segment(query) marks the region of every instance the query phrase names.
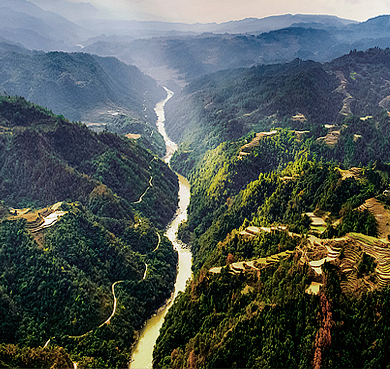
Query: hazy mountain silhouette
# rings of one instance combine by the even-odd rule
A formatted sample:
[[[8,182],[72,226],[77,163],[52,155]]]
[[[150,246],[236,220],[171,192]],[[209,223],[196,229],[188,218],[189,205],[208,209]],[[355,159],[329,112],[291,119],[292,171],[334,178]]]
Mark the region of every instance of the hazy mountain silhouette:
[[[28,48],[47,51],[52,50],[73,50],[81,37],[83,33],[82,28],[56,13],[44,11],[39,7],[26,0],[0,0],[0,32],[1,36],[9,40],[19,43]]]

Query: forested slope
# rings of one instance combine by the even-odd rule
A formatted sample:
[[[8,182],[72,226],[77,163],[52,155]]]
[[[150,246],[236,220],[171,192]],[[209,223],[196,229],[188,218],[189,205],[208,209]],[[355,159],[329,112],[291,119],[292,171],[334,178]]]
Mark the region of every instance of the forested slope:
[[[130,348],[143,324],[170,296],[176,276],[177,253],[159,229],[164,228],[176,210],[178,186],[177,178],[167,165],[144,149],[136,142],[111,133],[94,133],[81,123],[73,123],[19,97],[1,96],[0,101],[0,195],[1,199],[0,246],[0,337],[1,341],[0,362],[6,367],[44,366],[65,367],[72,362],[78,362],[80,367],[125,367],[130,359]],[[46,343],[51,349],[41,350]]]
[[[199,158],[208,149],[214,148],[222,142],[236,139],[251,131],[267,130],[275,126],[287,126],[287,120],[299,113],[304,115],[307,120],[295,123],[296,129],[305,129],[318,126],[325,123],[332,122],[338,118],[338,113],[342,106],[342,95],[334,92],[338,86],[338,79],[333,75],[327,74],[320,63],[296,61],[283,65],[260,66],[247,69],[225,71],[210,75],[188,85],[181,94],[174,97],[167,104],[167,130],[174,140],[182,144],[173,163],[179,165],[182,161],[189,160],[181,170],[188,166],[191,170],[191,163]]]
[[[175,175],[164,163],[142,148],[136,142],[108,132],[97,134],[92,132],[83,124],[71,123],[63,118],[45,111],[21,98],[1,97],[0,116],[2,131],[0,157],[1,198],[13,207],[21,207],[34,204],[41,206],[69,199],[81,202],[95,214],[120,219],[124,218],[131,219],[135,210],[140,212],[161,227],[165,226],[176,210],[178,183]],[[145,196],[138,202],[144,192]]]
[[[139,330],[145,321],[169,297],[175,280],[177,256],[168,240],[162,237],[158,251],[153,253],[151,249],[158,244],[157,230],[145,221],[141,231],[130,221],[96,217],[82,209],[71,205],[63,206],[67,213],[52,227],[32,235],[24,220],[4,220],[0,226],[1,251],[0,256],[0,266],[2,271],[0,293],[2,323],[0,329],[1,342],[5,344],[17,344],[21,347],[41,347],[48,343],[52,347],[64,347],[74,361],[79,362],[79,367],[124,367],[130,358],[130,348],[135,339],[135,330]],[[116,310],[109,324],[103,324],[113,313],[113,287],[117,298]],[[15,358],[1,356],[9,366]],[[147,240],[142,232],[146,232],[150,235]]]
[[[367,200],[375,197],[386,204],[390,201],[381,194],[390,185],[388,165],[372,165],[361,169],[358,176],[345,176],[346,171],[332,162],[315,161],[316,151],[322,145],[310,139],[299,141],[293,132],[279,131],[275,136],[267,137],[246,157],[239,159],[240,145],[231,144],[228,150],[222,145],[208,154],[208,168],[201,161],[197,171],[192,172],[192,197],[188,223],[181,228],[181,234],[191,242],[196,276],[169,312],[154,353],[154,366],[159,367],[231,367],[233,362],[238,367],[318,367],[363,367],[369,365],[384,367],[389,364],[385,352],[388,341],[386,334],[388,323],[388,281],[382,284],[378,268],[381,259],[371,258],[368,244],[359,244],[345,236],[349,232],[357,232],[377,236],[377,214],[360,206]],[[372,238],[380,245],[378,249],[388,254],[388,239]],[[322,226],[314,225],[308,214],[313,211],[324,220]],[[315,269],[316,261],[332,254],[330,264],[321,262],[322,270]],[[321,285],[320,294],[311,295],[308,291],[312,285]],[[366,330],[371,332],[369,336],[358,333]],[[373,346],[375,341],[381,344]]]
[[[371,49],[365,52],[354,52],[326,64],[297,60],[287,64],[263,66],[220,72],[206,76],[189,84],[182,93],[175,96],[167,104],[167,132],[181,145],[171,164],[176,168],[186,174],[203,155],[207,149],[213,149],[223,142],[236,139],[252,131],[257,132],[268,131],[276,127],[283,127],[301,131],[308,130],[317,138],[332,132],[337,135],[345,117],[355,115],[359,117],[378,115],[388,107],[388,81],[390,53],[388,49]],[[333,130],[324,129],[324,125],[335,126]]]
[[[210,122],[219,123],[221,143],[213,141],[214,149],[204,152],[206,141],[188,139],[183,143],[181,155],[176,158],[175,166],[187,173],[192,187],[188,222],[180,227],[180,236],[190,243],[194,258],[194,279],[168,313],[154,352],[154,366],[179,368],[192,367],[235,367],[288,368],[327,367],[338,368],[385,367],[390,364],[386,349],[389,343],[387,332],[389,324],[389,225],[390,148],[389,115],[383,100],[387,97],[388,50],[373,49],[364,53],[353,52],[324,66],[316,64],[328,81],[338,81],[338,87],[329,93],[339,101],[327,126],[319,114],[316,122],[316,107],[309,92],[305,114],[299,110],[279,116],[296,89],[297,101],[309,91],[304,84],[289,90],[293,83],[284,87],[291,93],[268,120],[268,126],[255,121],[251,132],[236,140],[233,132],[227,140],[224,129],[226,120],[211,120],[206,108],[197,125],[212,131]],[[220,114],[230,107],[222,89],[215,88],[216,74],[211,85],[204,84],[205,79],[187,87],[188,102],[209,91],[214,91],[211,108],[215,101],[220,101]],[[239,93],[231,95],[239,102]],[[200,132],[194,128],[194,137]]]

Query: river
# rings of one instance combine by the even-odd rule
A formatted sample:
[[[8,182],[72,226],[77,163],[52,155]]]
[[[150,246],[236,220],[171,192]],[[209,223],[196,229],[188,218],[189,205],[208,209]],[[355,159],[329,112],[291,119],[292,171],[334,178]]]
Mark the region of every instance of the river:
[[[147,321],[145,327],[141,330],[139,339],[133,350],[132,359],[129,369],[139,369],[152,368],[152,357],[153,349],[165,316],[172,305],[179,291],[184,291],[187,280],[192,277],[191,267],[192,265],[192,256],[190,251],[185,244],[178,240],[176,234],[179,224],[187,219],[187,209],[190,199],[190,186],[187,180],[182,176],[178,175],[179,181],[179,202],[177,211],[173,219],[167,228],[165,234],[178,252],[178,272],[174,288],[172,299],[165,305],[151,318]],[[167,149],[167,153],[164,159],[165,162],[169,163],[170,159],[177,148],[176,144],[170,140],[165,131],[164,123],[165,121],[164,107],[167,101],[173,96],[173,92],[164,87],[167,92],[167,97],[156,105],[155,110],[158,117],[157,128],[164,138]]]

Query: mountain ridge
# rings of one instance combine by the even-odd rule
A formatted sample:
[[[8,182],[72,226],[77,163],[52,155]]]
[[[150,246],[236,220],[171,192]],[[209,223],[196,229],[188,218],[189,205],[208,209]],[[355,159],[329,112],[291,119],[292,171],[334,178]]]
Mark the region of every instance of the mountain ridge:
[[[389,76],[389,49],[372,48],[364,52],[354,50],[344,56],[324,64],[297,59],[291,63],[265,65],[217,72],[198,79],[185,87],[180,94],[176,94],[166,105],[166,130],[181,145],[172,160],[173,167],[187,174],[208,149],[214,148],[224,141],[234,140],[250,132],[270,131],[276,127],[287,127],[299,131],[308,130],[317,137],[326,137],[326,126],[337,127],[329,130],[329,138],[334,133],[335,140],[344,119],[355,115],[359,117],[373,116],[379,119],[385,112],[386,100],[390,93],[388,84]]]
[[[31,204],[42,206],[68,199],[80,201],[94,213],[117,219],[133,219],[135,212],[140,212],[163,228],[169,221],[176,209],[178,184],[176,177],[165,164],[141,147],[134,141],[107,132],[99,134],[92,132],[83,124],[73,123],[33,105],[22,98],[12,97],[0,97],[1,141],[1,198],[14,207]],[[136,205],[138,198],[150,185],[151,175],[154,181],[153,187],[141,203]],[[155,211],[153,208],[153,202],[160,204]]]
[[[23,49],[18,49],[17,45],[2,43],[4,51],[0,52],[0,66],[2,70],[0,74],[0,88],[9,94],[22,96],[38,104],[46,107],[58,114],[62,114],[75,121],[82,121],[95,127],[105,128],[122,134],[140,134],[143,145],[162,157],[165,153],[165,144],[155,125],[157,117],[154,111],[155,104],[165,96],[165,90],[161,87],[151,78],[145,75],[134,66],[127,65],[114,58],[103,58],[84,53],[44,52],[34,52]]]

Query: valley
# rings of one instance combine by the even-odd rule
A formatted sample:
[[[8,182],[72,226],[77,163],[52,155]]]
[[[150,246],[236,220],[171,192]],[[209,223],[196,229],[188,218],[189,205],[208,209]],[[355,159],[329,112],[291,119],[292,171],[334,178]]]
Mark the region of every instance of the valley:
[[[188,280],[192,277],[191,265],[192,267],[192,259],[190,250],[187,245],[178,239],[177,234],[179,225],[187,220],[187,208],[190,201],[190,186],[188,182],[184,177],[179,175],[179,201],[178,208],[174,217],[165,230],[165,235],[172,243],[175,249],[178,253],[178,267],[174,290],[170,298],[164,305],[160,307],[156,314],[148,320],[140,332],[138,340],[133,349],[130,368],[152,368],[152,357],[153,349],[166,314],[172,305],[179,292],[184,292]],[[166,135],[164,124],[165,120],[164,113],[164,107],[167,101],[173,96],[173,92],[165,88],[167,92],[167,98],[157,104],[155,110],[158,117],[157,125],[160,132],[164,138],[166,143],[166,154],[164,159],[168,164],[177,146]],[[153,252],[157,250],[157,246]]]
[[[172,369],[233,368],[389,368],[390,277],[390,17],[384,14],[361,22],[334,16],[307,14],[289,14],[216,23],[193,23],[129,20],[111,19],[105,19],[97,2],[83,3],[59,0],[52,4],[39,0],[0,0],[0,368],[168,368]],[[109,13],[120,3],[113,0],[105,12]]]

